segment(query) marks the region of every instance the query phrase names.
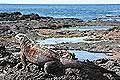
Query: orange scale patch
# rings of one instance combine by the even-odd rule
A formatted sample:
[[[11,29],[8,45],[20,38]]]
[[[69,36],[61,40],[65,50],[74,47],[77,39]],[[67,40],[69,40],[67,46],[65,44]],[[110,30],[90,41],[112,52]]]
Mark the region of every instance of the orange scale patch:
[[[34,48],[30,48],[28,54],[29,52],[29,56],[32,57],[34,57],[32,56],[38,53],[38,49]]]

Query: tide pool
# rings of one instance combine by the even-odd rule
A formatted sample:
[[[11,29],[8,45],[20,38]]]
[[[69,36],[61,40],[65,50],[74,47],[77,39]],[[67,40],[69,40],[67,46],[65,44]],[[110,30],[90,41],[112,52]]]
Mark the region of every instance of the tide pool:
[[[60,28],[60,30],[77,30],[81,31],[92,30],[106,30],[112,28],[111,26],[78,26],[76,27],[70,27],[64,28]]]
[[[78,60],[82,61],[87,60],[87,59],[91,61],[94,60],[102,58],[106,58],[109,57],[102,53],[93,53],[85,51],[75,50],[67,50],[71,53],[73,53],[77,56],[75,57],[79,59]]]
[[[70,42],[74,43],[81,42],[90,43],[99,42],[101,41],[87,41],[83,40],[89,37],[86,36],[84,37],[80,37],[66,38],[50,38],[43,40],[36,40],[36,42],[44,45],[47,44],[54,44],[63,43]]]

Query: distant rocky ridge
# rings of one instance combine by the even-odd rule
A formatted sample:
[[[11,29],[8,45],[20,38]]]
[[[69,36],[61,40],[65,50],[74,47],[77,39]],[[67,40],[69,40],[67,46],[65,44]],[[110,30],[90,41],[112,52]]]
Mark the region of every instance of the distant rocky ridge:
[[[33,20],[42,19],[40,18],[44,19],[53,18],[51,17],[47,17],[39,16],[38,14],[30,13],[32,14],[22,15],[22,13],[18,12],[14,12],[12,13],[0,13],[0,21],[10,21],[23,20]]]
[[[30,14],[23,14],[20,12],[15,12],[11,13],[0,13],[0,21],[10,21],[23,20],[34,20],[47,19],[55,19],[57,18],[49,17],[41,16],[37,14],[32,13]],[[66,19],[71,20],[69,19],[74,20],[78,20],[82,22],[83,20],[75,18],[60,18],[60,20]]]
[[[83,26],[118,26],[120,25],[120,21],[102,21],[102,19],[97,18],[93,20],[83,20],[76,18],[56,18],[43,16],[36,14],[33,13],[29,14],[23,14],[20,12],[14,12],[10,13],[0,13],[0,24],[9,26],[12,26],[16,24],[18,27],[25,26],[26,26],[33,29],[57,29],[63,27],[68,27]]]

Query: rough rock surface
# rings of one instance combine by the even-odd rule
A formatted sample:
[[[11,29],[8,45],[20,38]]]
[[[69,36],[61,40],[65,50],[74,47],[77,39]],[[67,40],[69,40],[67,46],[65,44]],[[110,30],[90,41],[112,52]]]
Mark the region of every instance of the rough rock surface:
[[[120,22],[115,21],[96,21],[98,20],[92,21],[84,21],[79,19],[69,18],[59,18],[45,17],[39,16],[36,14],[32,14],[24,15],[19,12],[14,12],[16,13],[0,13],[0,80],[120,80],[120,69],[119,60],[107,60],[103,59],[102,61],[97,61],[96,64],[92,62],[84,62],[87,66],[82,65],[84,66],[81,68],[67,68],[63,74],[59,75],[51,75],[52,73],[54,74],[55,73],[50,70],[52,70],[51,68],[47,69],[52,72],[51,73],[51,74],[45,74],[45,72],[38,66],[34,64],[27,62],[27,66],[24,70],[23,67],[23,66],[20,62],[19,54],[16,53],[20,51],[20,49],[15,45],[14,36],[18,33],[26,33],[29,37],[34,38],[38,38],[42,36],[42,37],[45,35],[41,35],[34,31],[34,29],[39,29],[43,28],[48,29],[54,29],[63,27],[76,26],[85,25],[83,26],[89,25],[87,26],[94,25],[99,25],[103,26],[107,25],[109,26],[113,25],[117,26],[120,25]],[[69,44],[65,44],[69,47],[64,46],[66,45],[64,44],[63,46],[67,49],[71,47],[73,49],[81,49],[94,51],[99,50],[98,51],[102,50],[107,51],[112,49],[110,48],[116,48],[115,51],[119,51],[120,50],[118,37],[119,37],[118,33],[120,28],[115,28],[105,32],[107,31],[89,31],[87,34],[87,31],[83,31],[82,34],[83,36],[88,35],[97,35],[108,34],[110,31],[110,33],[111,34],[103,36],[109,40],[106,36],[110,37],[110,39],[117,39],[118,41],[105,42],[101,43],[93,43],[89,44],[85,43],[76,43],[73,45]],[[62,35],[68,33],[68,32],[64,33],[65,32],[57,32],[57,34],[61,34]],[[112,35],[115,33],[116,38],[111,38],[109,35]],[[103,47],[100,47],[97,45],[101,45],[105,46]],[[74,34],[69,31],[68,35],[70,34]],[[82,46],[82,47],[80,46],[81,44]],[[106,46],[103,45],[107,45],[108,46]],[[116,44],[118,45],[113,45]],[[97,49],[96,46],[98,47]],[[57,71],[57,66],[56,69]]]
[[[45,74],[45,72],[38,66],[34,64],[32,64],[28,62],[27,63],[27,67],[24,69],[22,69],[23,65],[20,62],[19,53],[18,55],[14,55],[10,53],[9,53],[6,51],[4,46],[1,46],[0,49],[0,54],[2,55],[0,61],[0,74],[1,72],[0,77],[0,79],[5,80],[119,80],[120,78],[118,75],[113,72],[111,72],[94,64],[93,62],[83,62],[87,64],[87,66],[83,66],[83,67],[79,69],[75,68],[71,69],[73,68],[68,68],[66,69],[64,74],[58,75]],[[20,64],[19,65],[19,66],[16,65]],[[119,68],[118,69],[119,71]]]

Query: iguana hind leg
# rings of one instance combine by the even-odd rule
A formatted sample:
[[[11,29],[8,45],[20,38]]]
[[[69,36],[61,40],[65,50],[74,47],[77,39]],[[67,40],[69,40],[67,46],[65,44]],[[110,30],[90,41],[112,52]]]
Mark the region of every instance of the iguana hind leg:
[[[46,74],[50,74],[60,76],[58,75],[63,75],[65,71],[64,67],[61,62],[57,61],[48,61],[50,62],[46,62],[44,66],[44,70]]]

